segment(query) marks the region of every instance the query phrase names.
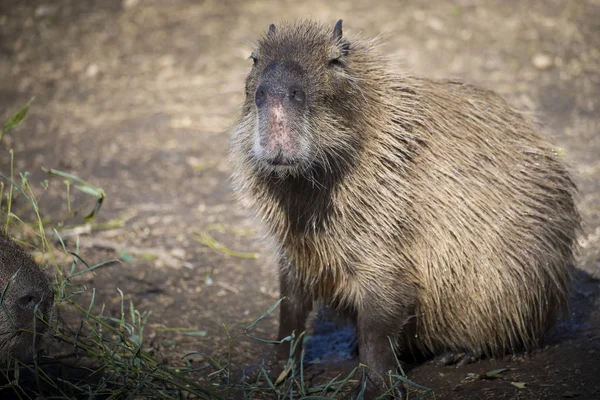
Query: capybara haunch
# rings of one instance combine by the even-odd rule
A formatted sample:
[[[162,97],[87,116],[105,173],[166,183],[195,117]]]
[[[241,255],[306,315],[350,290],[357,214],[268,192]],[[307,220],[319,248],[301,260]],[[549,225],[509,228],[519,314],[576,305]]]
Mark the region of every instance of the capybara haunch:
[[[245,85],[246,99],[238,122],[233,131],[231,159],[234,166],[234,187],[242,201],[255,212],[277,244],[281,297],[279,338],[303,331],[314,301],[320,300],[356,318],[360,362],[371,367],[366,373],[366,399],[382,393],[388,371],[395,370],[396,362],[388,337],[394,341],[396,352],[431,355],[463,351],[474,356],[495,355],[535,346],[568,301],[569,267],[573,265],[579,219],[574,200],[575,186],[555,151],[545,142],[536,126],[495,93],[456,81],[436,81],[397,73],[374,48],[372,41],[343,36],[341,19],[333,29],[307,20],[270,27],[252,54],[253,66]],[[290,346],[279,345],[278,356],[287,360]]]

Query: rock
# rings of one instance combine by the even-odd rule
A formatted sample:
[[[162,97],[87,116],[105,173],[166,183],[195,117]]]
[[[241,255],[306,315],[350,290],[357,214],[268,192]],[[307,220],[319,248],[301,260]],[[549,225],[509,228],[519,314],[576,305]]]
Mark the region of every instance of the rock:
[[[140,3],[140,0],[123,0],[122,5],[124,9],[128,9],[132,8],[136,6]]]
[[[85,72],[88,77],[94,77],[98,75],[99,69],[98,65],[94,63],[90,63],[86,69],[86,72]]]
[[[551,67],[553,63],[551,58],[548,54],[538,53],[533,57],[532,62],[534,66],[538,69],[543,70],[545,70]]]
[[[58,7],[50,5],[44,4],[43,4],[38,6],[35,10],[34,14],[36,18],[41,18],[45,17],[50,16],[56,13]]]

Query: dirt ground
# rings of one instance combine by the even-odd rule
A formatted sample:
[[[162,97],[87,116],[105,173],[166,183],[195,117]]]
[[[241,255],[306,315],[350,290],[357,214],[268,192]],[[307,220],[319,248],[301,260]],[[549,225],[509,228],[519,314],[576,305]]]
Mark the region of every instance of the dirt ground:
[[[382,49],[406,71],[423,76],[459,78],[495,90],[523,109],[535,113],[572,168],[581,192],[580,202],[585,228],[573,297],[572,321],[561,323],[549,337],[547,346],[523,359],[487,360],[461,368],[437,367],[429,363],[415,366],[408,372],[411,380],[434,389],[437,399],[600,399],[600,283],[593,278],[600,278],[600,0],[496,1],[349,1],[345,2],[141,0],[83,1],[79,0],[27,1],[0,0],[0,121],[5,121],[33,96],[37,97],[23,125],[2,140],[0,151],[0,171],[6,172],[9,164],[7,148],[14,147],[16,171],[29,171],[35,183],[47,178],[40,167],[54,168],[75,174],[103,188],[108,194],[98,221],[128,220],[124,227],[101,229],[80,236],[84,255],[93,261],[139,251],[134,261],[99,270],[86,284],[97,288],[99,297],[115,313],[120,303],[117,286],[142,310],[152,310],[147,337],[163,361],[178,364],[184,354],[197,350],[216,355],[225,352],[227,340],[222,323],[237,331],[259,316],[278,299],[276,269],[260,239],[260,234],[235,202],[228,181],[228,128],[235,122],[243,96],[243,79],[249,68],[250,41],[259,37],[272,22],[306,16],[333,24],[342,17],[346,32],[373,36],[383,33]],[[67,213],[64,189],[59,180],[44,197],[42,212],[55,220]],[[230,249],[259,254],[257,259],[234,258],[198,242],[197,238],[219,223],[237,232],[210,230],[214,238]],[[263,349],[251,340],[236,340],[232,356],[238,366],[256,362]],[[499,380],[469,380],[469,375],[499,368],[511,368]],[[276,318],[267,318],[257,329],[257,335],[272,337],[276,329]],[[189,328],[206,331],[206,337],[188,336],[159,329],[166,327]],[[81,215],[66,221],[67,225],[81,224]],[[84,202],[85,197],[74,192],[74,203]],[[510,382],[525,382],[525,388],[519,388]],[[144,253],[159,255],[147,261]]]

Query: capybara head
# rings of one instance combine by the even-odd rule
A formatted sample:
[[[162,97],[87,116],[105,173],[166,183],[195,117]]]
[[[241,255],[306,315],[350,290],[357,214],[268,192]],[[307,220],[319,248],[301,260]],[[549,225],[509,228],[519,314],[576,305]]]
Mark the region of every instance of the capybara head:
[[[245,91],[246,97],[242,124],[254,127],[236,138],[245,149],[242,153],[247,154],[255,160],[254,164],[261,173],[269,174],[274,172],[281,176],[300,174],[318,166],[328,170],[332,163],[347,159],[341,156],[346,149],[356,149],[355,138],[350,127],[355,117],[361,114],[352,109],[358,102],[348,101],[348,96],[361,96],[360,84],[353,78],[352,69],[363,59],[361,55],[366,50],[360,40],[355,48],[343,37],[341,19],[332,30],[315,23],[307,22],[299,29],[299,25],[293,24],[271,25],[268,32],[260,41],[250,57],[254,64],[246,80]]]
[[[33,354],[36,344],[48,326],[38,318],[48,321],[53,312],[53,293],[47,276],[23,250],[2,232],[0,234],[0,362],[6,362],[11,356],[23,361],[28,361]]]

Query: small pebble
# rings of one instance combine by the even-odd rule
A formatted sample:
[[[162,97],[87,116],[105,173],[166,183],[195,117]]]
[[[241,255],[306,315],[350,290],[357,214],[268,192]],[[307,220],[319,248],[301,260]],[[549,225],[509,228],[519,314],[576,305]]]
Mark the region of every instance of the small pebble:
[[[170,251],[170,252],[172,256],[181,260],[184,260],[186,257],[186,253],[184,249],[180,248],[175,248]]]
[[[124,9],[129,9],[134,7],[139,4],[140,0],[123,0],[122,5]]]
[[[99,70],[99,67],[94,63],[91,64],[90,63],[86,69],[86,75],[89,77],[94,77],[98,74]]]
[[[552,66],[552,61],[551,57],[545,54],[539,53],[534,56],[532,61],[534,66],[538,69],[542,70],[546,70]]]
[[[48,5],[40,5],[35,9],[35,13],[34,14],[36,18],[41,18],[53,15],[56,11],[56,6]]]

